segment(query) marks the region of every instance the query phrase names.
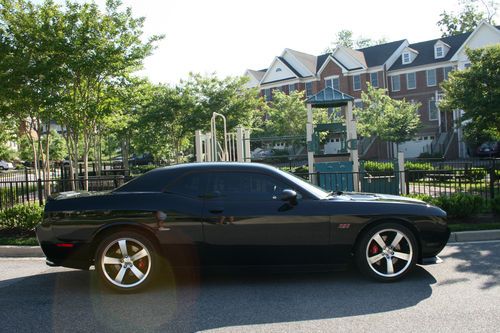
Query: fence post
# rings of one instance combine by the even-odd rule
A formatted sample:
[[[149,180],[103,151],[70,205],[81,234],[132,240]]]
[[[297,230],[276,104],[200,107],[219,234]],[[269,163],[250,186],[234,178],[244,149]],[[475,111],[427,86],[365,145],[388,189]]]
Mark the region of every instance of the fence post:
[[[30,193],[29,186],[29,180],[28,169],[29,168],[25,167],[25,175],[26,191],[26,199],[29,203],[29,191]]]
[[[495,196],[495,179],[496,175],[495,172],[496,170],[495,161],[493,158],[493,162],[492,165],[490,169],[490,197],[492,200]]]
[[[38,191],[38,195],[39,205],[42,206],[43,204],[43,195],[42,186],[42,182],[40,178],[38,178],[37,183]]]

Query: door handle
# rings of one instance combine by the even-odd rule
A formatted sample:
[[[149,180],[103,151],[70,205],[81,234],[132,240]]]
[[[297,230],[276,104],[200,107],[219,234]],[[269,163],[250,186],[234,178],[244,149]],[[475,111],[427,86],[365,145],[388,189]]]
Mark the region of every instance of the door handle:
[[[216,214],[222,213],[224,210],[225,209],[212,209],[208,211],[211,213]]]

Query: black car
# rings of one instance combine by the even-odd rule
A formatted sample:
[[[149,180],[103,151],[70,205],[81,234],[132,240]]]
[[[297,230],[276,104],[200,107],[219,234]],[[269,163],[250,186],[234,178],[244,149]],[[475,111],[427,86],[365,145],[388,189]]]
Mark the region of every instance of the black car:
[[[347,265],[353,257],[362,272],[380,281],[394,281],[406,275],[416,263],[436,256],[446,244],[449,234],[444,211],[421,201],[396,196],[360,193],[337,193],[327,192],[295,176],[272,167],[254,163],[195,163],[155,169],[110,192],[90,193],[65,192],[55,195],[46,203],[43,223],[37,227],[37,237],[50,265],[87,269],[93,264],[104,284],[121,291],[132,291],[147,285],[164,260],[172,266],[283,265],[297,265],[335,267]]]

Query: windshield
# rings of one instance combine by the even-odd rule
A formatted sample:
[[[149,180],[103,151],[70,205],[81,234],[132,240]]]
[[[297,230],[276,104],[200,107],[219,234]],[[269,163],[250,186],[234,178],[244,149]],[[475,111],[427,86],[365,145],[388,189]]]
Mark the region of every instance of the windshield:
[[[312,184],[292,173],[281,170],[278,169],[277,171],[289,180],[307,191],[315,196],[320,199],[323,199],[329,196],[330,192],[326,191],[320,187]]]

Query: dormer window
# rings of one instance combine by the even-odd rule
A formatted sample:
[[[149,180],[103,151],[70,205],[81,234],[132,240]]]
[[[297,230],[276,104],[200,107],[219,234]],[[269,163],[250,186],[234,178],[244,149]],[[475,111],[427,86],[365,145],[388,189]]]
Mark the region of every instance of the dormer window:
[[[435,58],[437,59],[442,58],[444,57],[444,53],[443,48],[442,46],[436,46],[435,49]]]
[[[281,72],[282,70],[282,69],[278,67],[279,68],[276,68],[275,72]]]
[[[403,64],[407,64],[411,63],[411,54],[408,52],[404,52],[402,55],[402,62]]]

